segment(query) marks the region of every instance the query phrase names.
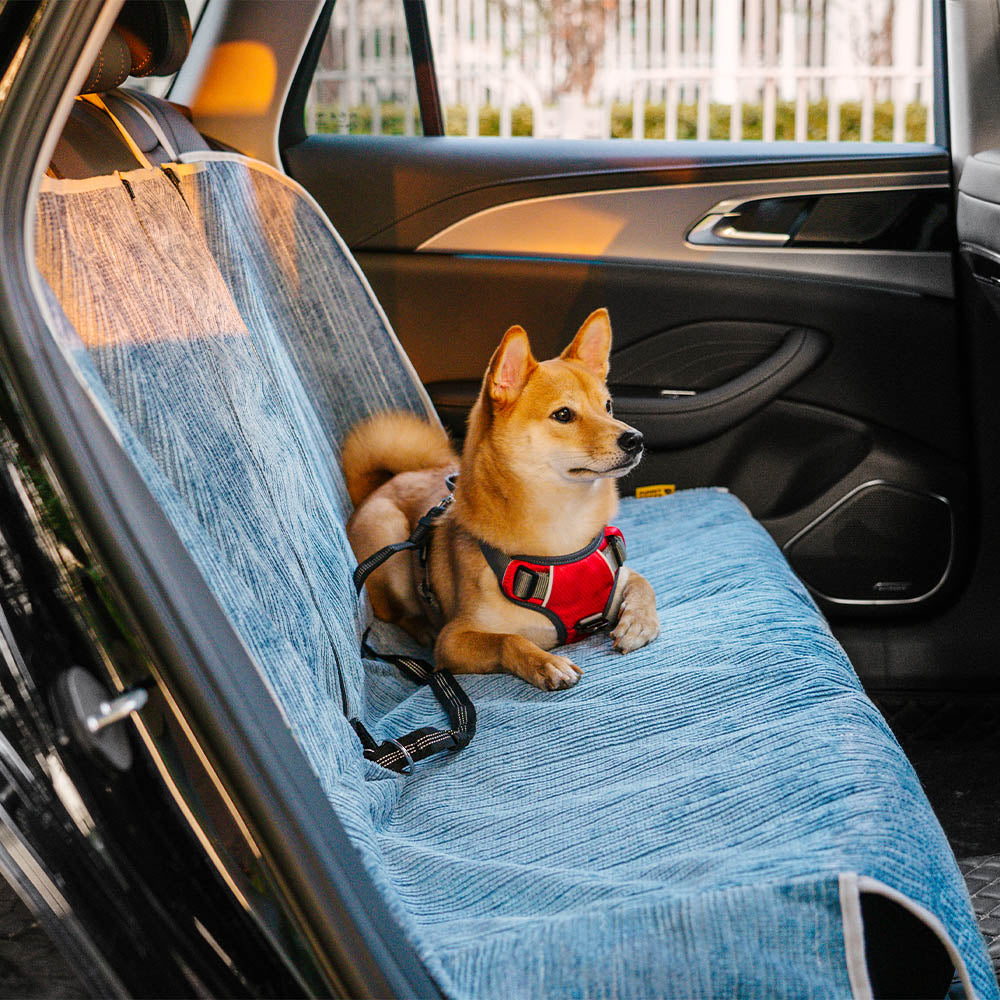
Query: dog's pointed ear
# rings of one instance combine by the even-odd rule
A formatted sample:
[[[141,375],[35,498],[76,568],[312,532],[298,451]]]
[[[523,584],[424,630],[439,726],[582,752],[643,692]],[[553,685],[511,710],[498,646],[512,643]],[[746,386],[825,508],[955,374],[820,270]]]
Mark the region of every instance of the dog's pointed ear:
[[[486,386],[489,395],[494,402],[502,406],[508,405],[516,400],[537,364],[532,354],[527,334],[523,328],[515,325],[508,329],[490,362],[486,377]]]
[[[606,308],[600,308],[592,313],[584,322],[571,343],[559,356],[564,360],[576,360],[583,364],[602,380],[606,380],[609,369],[609,358],[612,336],[609,315]]]

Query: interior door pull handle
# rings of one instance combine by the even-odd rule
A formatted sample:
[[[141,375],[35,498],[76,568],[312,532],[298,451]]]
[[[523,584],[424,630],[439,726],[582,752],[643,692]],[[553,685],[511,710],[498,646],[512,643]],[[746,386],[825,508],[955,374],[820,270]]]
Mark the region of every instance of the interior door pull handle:
[[[824,357],[830,344],[825,334],[811,328],[792,328],[787,331],[782,341],[772,353],[742,374],[720,385],[689,396],[665,397],[650,388],[650,395],[622,395],[615,398],[615,415],[640,427],[649,446],[655,448],[686,447],[715,437],[742,422],[798,381]]]
[[[811,195],[788,195],[725,200],[716,204],[689,231],[686,238],[688,243],[697,246],[764,247],[777,248],[790,244],[806,220],[817,199]]]
[[[732,223],[727,224],[726,220],[732,218],[732,212],[721,213],[713,212],[696,224],[687,235],[687,243],[699,246],[756,246],[779,247],[788,243],[792,237],[790,233],[784,232],[772,233],[738,229]]]
[[[773,233],[746,231],[739,230],[731,226],[725,226],[712,230],[715,238],[714,243],[725,243],[735,245],[783,246],[791,239],[791,235],[787,233]]]

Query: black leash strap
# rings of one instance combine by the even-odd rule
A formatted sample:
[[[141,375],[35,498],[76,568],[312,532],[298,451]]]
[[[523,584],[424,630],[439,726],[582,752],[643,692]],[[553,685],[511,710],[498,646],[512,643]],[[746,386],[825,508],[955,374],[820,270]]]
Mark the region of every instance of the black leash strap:
[[[435,522],[453,503],[454,495],[450,494],[419,519],[413,532],[407,540],[386,546],[371,555],[358,565],[353,574],[353,580],[356,590],[359,594],[368,576],[392,556],[401,551],[422,549],[427,543]]]
[[[445,670],[436,670],[426,661],[408,656],[378,653],[368,645],[366,632],[362,644],[362,652],[370,658],[376,658],[392,664],[411,680],[418,684],[427,684],[447,714],[452,728],[444,731],[433,727],[422,727],[398,738],[390,738],[379,745],[359,720],[350,720],[362,744],[364,756],[383,767],[397,772],[408,773],[414,763],[446,750],[461,750],[473,739],[476,727],[476,713],[474,705],[451,673]]]
[[[379,659],[392,664],[414,683],[428,685],[448,716],[451,728],[445,731],[432,727],[422,727],[398,738],[390,738],[379,745],[359,719],[349,720],[362,744],[364,757],[387,769],[408,774],[414,763],[446,750],[461,750],[472,740],[476,727],[476,714],[474,705],[450,672],[444,669],[436,670],[424,660],[402,655],[378,653],[368,644],[367,639],[370,630],[366,630],[362,639],[362,651],[366,657]],[[359,594],[369,574],[397,552],[417,549],[426,560],[425,550],[435,522],[452,504],[454,497],[450,494],[420,519],[408,540],[387,546],[371,555],[358,566],[352,578]]]

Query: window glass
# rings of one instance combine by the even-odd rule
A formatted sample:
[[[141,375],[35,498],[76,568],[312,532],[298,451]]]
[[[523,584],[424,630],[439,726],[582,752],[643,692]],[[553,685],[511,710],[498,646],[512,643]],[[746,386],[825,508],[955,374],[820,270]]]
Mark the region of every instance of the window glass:
[[[630,0],[427,0],[427,11],[448,134],[586,138],[738,139],[933,142],[932,0]],[[419,133],[419,115],[401,0],[338,0],[307,106],[308,131],[407,135]]]
[[[421,133],[420,115],[402,0],[336,0],[332,14],[330,28],[322,50],[306,105],[307,133],[328,132],[351,134],[412,135]]]

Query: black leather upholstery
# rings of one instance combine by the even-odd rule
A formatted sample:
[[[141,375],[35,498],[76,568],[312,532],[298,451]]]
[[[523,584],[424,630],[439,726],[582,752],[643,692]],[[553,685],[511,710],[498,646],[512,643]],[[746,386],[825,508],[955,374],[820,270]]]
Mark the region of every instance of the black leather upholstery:
[[[131,51],[122,35],[113,28],[105,40],[86,80],[79,90],[81,94],[103,93],[121,85],[131,73],[132,69]]]
[[[55,177],[77,179],[107,174],[117,170],[126,171],[136,169],[141,165],[132,153],[109,117],[101,110],[86,102],[76,101],[50,161],[50,171]]]
[[[51,159],[51,170],[56,177],[76,179],[135,169],[140,165],[110,118],[102,111],[85,102],[78,101],[72,111]],[[149,114],[154,117],[177,154],[210,147],[179,109],[166,101],[129,90],[130,97],[141,102]],[[133,140],[148,160],[155,165],[169,162],[175,157],[162,147],[158,138],[141,115],[126,101],[119,96],[123,92],[113,91],[103,96],[107,107],[128,131]]]
[[[81,94],[102,93],[108,108],[123,126],[146,158],[154,165],[171,161],[175,154],[209,148],[206,142],[177,106],[143,93],[128,91],[129,96],[146,110],[145,117],[116,88],[129,76],[169,75],[177,71],[190,49],[191,31],[184,0],[126,0]],[[99,109],[78,100],[65,127],[51,161],[51,171],[56,177],[81,178],[134,169],[141,165],[110,118]],[[147,123],[151,116],[173,150],[165,150],[156,131]]]
[[[115,27],[125,40],[131,52],[132,68],[131,75],[137,77],[171,75],[179,69],[191,46],[191,28],[184,0],[127,0],[116,21]]]

